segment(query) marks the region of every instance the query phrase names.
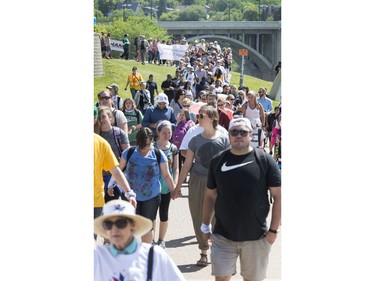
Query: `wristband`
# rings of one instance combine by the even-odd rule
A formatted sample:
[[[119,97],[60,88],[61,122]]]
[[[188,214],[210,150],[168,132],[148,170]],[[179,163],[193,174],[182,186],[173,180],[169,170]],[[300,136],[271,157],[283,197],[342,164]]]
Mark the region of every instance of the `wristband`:
[[[268,231],[272,233],[277,234],[278,232],[278,230],[275,230],[270,228]]]
[[[212,225],[210,224],[204,224],[202,223],[200,228],[201,232],[205,234],[210,233],[212,233]]]
[[[129,201],[130,197],[132,197],[136,198],[136,193],[132,190],[128,190],[130,191],[125,192],[125,196]]]

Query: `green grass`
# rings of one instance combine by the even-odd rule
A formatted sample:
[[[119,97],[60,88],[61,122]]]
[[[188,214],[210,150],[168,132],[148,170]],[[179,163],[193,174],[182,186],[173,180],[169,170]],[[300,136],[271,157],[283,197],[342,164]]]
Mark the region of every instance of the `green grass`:
[[[131,70],[133,66],[137,66],[138,72],[142,75],[144,80],[147,81],[148,77],[151,73],[154,75],[154,80],[158,85],[159,92],[161,92],[161,83],[165,80],[168,73],[171,73],[174,77],[175,67],[160,66],[151,64],[142,65],[141,63],[132,60],[128,61],[117,59],[103,59],[103,77],[94,77],[94,94],[93,92],[95,103],[97,100],[97,95],[100,91],[105,90],[108,85],[115,83],[119,85],[119,95],[123,98],[131,97],[129,86],[127,91],[124,90],[126,83],[128,74],[131,74]],[[269,91],[272,86],[272,82],[265,81],[248,75],[244,75],[243,84],[251,89],[256,91],[261,87],[266,87]],[[239,86],[240,78],[240,73],[231,71],[231,76],[232,75],[230,83]],[[274,101],[274,105],[279,103]]]

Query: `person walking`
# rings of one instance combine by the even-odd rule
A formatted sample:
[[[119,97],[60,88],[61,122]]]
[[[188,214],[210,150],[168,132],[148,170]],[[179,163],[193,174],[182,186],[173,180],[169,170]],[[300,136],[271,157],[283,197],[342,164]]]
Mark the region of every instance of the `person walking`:
[[[108,59],[112,59],[111,46],[111,37],[110,39],[111,34],[109,33],[107,33],[107,36],[105,38],[105,49],[106,47],[105,58]]]
[[[124,52],[123,53],[120,57],[126,60],[129,60],[130,44],[129,37],[128,39],[128,34],[125,34],[123,40],[123,48]]]
[[[134,99],[136,92],[140,90],[140,85],[143,80],[143,79],[142,75],[138,72],[138,70],[136,66],[133,66],[132,70],[132,74],[129,74],[127,79],[127,83],[125,87],[125,92],[130,83],[130,91],[133,99]]]
[[[136,145],[136,135],[139,130],[142,126],[143,115],[140,110],[137,109],[135,102],[132,98],[126,98],[124,104],[125,104],[124,109],[124,114],[128,121],[128,136],[130,145]]]
[[[130,187],[128,182],[124,175],[118,166],[119,163],[115,156],[109,143],[102,137],[95,133],[93,138],[94,144],[94,187],[93,185],[94,193],[93,191],[94,198],[94,219],[99,216],[102,212],[104,204],[104,191],[103,170],[106,170],[110,172],[117,183],[125,193],[125,195],[132,205],[135,207],[137,206],[137,202],[135,198],[135,194]],[[94,127],[98,120],[98,110],[96,106],[94,106]],[[94,238],[96,241],[96,236],[94,233]]]
[[[177,183],[179,172],[179,153],[178,148],[174,144],[169,141],[172,135],[172,124],[166,120],[157,123],[156,132],[157,130],[158,139],[155,143],[155,145],[159,150],[163,151],[166,156],[168,160],[168,168],[171,175],[173,179],[174,183]],[[169,213],[169,209],[171,197],[171,193],[164,179],[160,176],[161,190],[161,197],[159,209],[159,218],[160,218],[158,239],[153,240],[158,241],[155,243],[163,248],[166,248],[165,241],[165,236],[167,232],[168,226]],[[156,231],[154,237],[156,238]]]
[[[167,120],[171,122],[173,127],[174,128],[175,128],[177,121],[175,117],[173,109],[169,106],[168,98],[164,93],[160,93],[155,99],[156,104],[147,108],[145,112],[144,117],[142,121],[142,127],[147,127],[151,128],[151,129],[155,136],[156,136],[156,123],[163,120]]]
[[[117,127],[112,125],[114,122],[114,116],[110,108],[106,106],[100,106],[99,109],[99,124],[98,128],[97,133],[107,141],[110,145],[114,154],[115,154],[117,160],[119,161],[122,153],[129,145],[128,135],[121,129]],[[114,189],[114,196],[112,197],[108,196],[107,189],[108,183],[111,177],[111,173],[109,171],[103,170],[103,180],[105,184],[104,188],[105,194],[105,202],[107,202],[116,199],[118,199],[121,195],[123,199],[125,198],[121,189],[118,187]]]
[[[113,125],[120,128],[121,129],[127,134],[128,130],[128,126],[127,122],[128,122],[123,112],[114,108],[114,102],[110,92],[106,91],[100,91],[102,92],[98,93],[99,106],[108,106],[111,110],[113,114],[114,118],[114,122]]]
[[[154,105],[154,102],[155,92],[157,96],[159,94],[158,90],[158,86],[156,82],[155,83],[153,74],[150,74],[149,77],[148,81],[146,81],[146,89],[149,90],[151,98],[151,104]]]
[[[144,82],[142,81],[140,85],[140,90],[136,92],[135,97],[134,95],[134,100],[137,108],[144,114],[144,113],[148,107],[152,106],[151,102],[151,98],[149,90],[146,89],[146,82]]]
[[[136,213],[145,217],[153,221],[156,219],[157,212],[160,202],[160,197],[161,185],[159,179],[161,176],[165,181],[168,188],[172,193],[175,184],[169,172],[167,165],[168,160],[164,153],[156,149],[153,144],[154,136],[150,128],[141,128],[136,136],[138,146],[129,148],[124,151],[121,158],[119,167],[121,170],[125,170],[125,176],[128,181],[130,186],[135,192],[137,200],[137,206]],[[148,243],[152,243],[153,237],[151,229],[146,234],[142,236],[142,241]],[[108,185],[108,194],[113,196],[113,189],[114,185],[112,179]],[[132,155],[128,153],[132,151]],[[129,150],[133,148],[134,150]]]
[[[169,255],[160,247],[155,247],[150,244],[139,242],[138,239],[152,228],[152,221],[135,213],[135,208],[130,204],[123,200],[113,200],[104,205],[103,214],[95,219],[94,224],[94,230],[98,235],[102,236],[110,241],[110,246],[101,245],[97,245],[94,250],[94,281],[113,280],[149,280],[160,281],[165,280],[184,281],[185,279],[180,271]]]
[[[207,244],[211,240],[211,253],[212,273],[217,281],[229,281],[236,272],[236,263],[238,256],[241,264],[241,274],[244,281],[260,281],[265,279],[271,246],[275,242],[281,221],[281,175],[276,163],[270,155],[261,150],[252,148],[250,144],[252,136],[252,128],[250,122],[247,118],[237,118],[230,121],[229,130],[231,148],[213,158],[208,173],[208,177],[203,204],[203,212],[201,230]],[[273,202],[272,206],[270,226],[268,228],[266,220],[270,210],[269,194]],[[212,232],[211,221],[214,215],[216,222]]]
[[[190,170],[190,176],[188,186],[189,194],[188,198],[189,204],[189,208],[193,224],[194,230],[200,251],[200,258],[195,265],[203,267],[208,265],[207,252],[209,248],[209,244],[204,239],[203,234],[200,230],[200,226],[202,221],[203,201],[205,191],[207,182],[208,169],[211,161],[214,156],[229,147],[230,143],[227,135],[222,132],[218,127],[219,116],[217,110],[212,106],[205,105],[200,108],[199,113],[199,125],[203,128],[203,132],[193,137],[188,144],[188,148],[182,170],[179,176],[174,195],[177,196],[181,193],[181,187],[187,176]]]

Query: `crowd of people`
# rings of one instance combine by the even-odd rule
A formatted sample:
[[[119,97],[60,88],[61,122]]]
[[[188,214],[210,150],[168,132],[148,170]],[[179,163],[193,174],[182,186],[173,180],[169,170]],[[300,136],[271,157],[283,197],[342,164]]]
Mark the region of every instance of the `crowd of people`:
[[[206,266],[212,263],[212,274],[219,280],[228,280],[235,273],[237,256],[241,261],[241,274],[245,280],[264,280],[270,248],[276,239],[281,220],[281,102],[275,109],[265,86],[255,91],[246,86],[238,87],[230,82],[231,48],[221,48],[216,41],[207,43],[204,39],[188,47],[185,58],[171,64],[175,66],[175,74],[169,73],[159,87],[151,74],[146,81],[135,65],[124,82],[125,91],[129,90],[124,101],[119,94],[120,87],[116,84],[111,84],[97,95],[98,101],[94,106],[94,132],[103,138],[102,142],[107,142],[106,153],[112,152],[111,165],[94,162],[96,180],[94,184],[95,204],[94,212],[95,234],[104,237],[104,244],[96,249],[95,273],[104,279],[119,278],[120,263],[115,254],[121,250],[142,260],[152,245],[158,245],[154,262],[161,264],[161,260],[177,280],[184,280],[173,263],[160,248],[166,248],[167,230],[174,225],[168,225],[169,207],[171,200],[178,200],[181,195],[182,184],[187,182],[190,214],[200,253],[196,266]],[[168,64],[158,59],[156,44],[158,40],[147,40],[140,35],[135,60],[145,63]],[[136,242],[133,233],[141,226],[145,227],[138,235],[141,242]],[[158,212],[160,220],[159,233],[154,232]],[[272,219],[269,228],[265,222],[270,210]],[[110,259],[116,269],[110,270],[106,258]],[[130,53],[124,50],[123,58],[128,59]],[[118,237],[126,237],[126,243]],[[211,259],[207,254],[211,247]],[[134,208],[129,214],[127,208]]]

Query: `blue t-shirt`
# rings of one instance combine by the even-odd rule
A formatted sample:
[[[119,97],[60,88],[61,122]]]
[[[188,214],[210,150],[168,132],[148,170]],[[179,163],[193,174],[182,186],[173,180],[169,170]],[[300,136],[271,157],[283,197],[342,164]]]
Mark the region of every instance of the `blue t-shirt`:
[[[152,146],[151,151],[146,157],[142,156],[139,152],[139,147],[137,146],[126,165],[125,176],[128,181],[131,188],[133,189],[137,196],[137,201],[145,201],[151,199],[160,194],[161,189],[161,185],[159,179],[161,174],[159,164],[158,165],[156,154]],[[161,163],[167,162],[167,158],[164,153],[161,153]],[[127,148],[122,154],[123,159],[127,159],[127,154],[130,148]]]

